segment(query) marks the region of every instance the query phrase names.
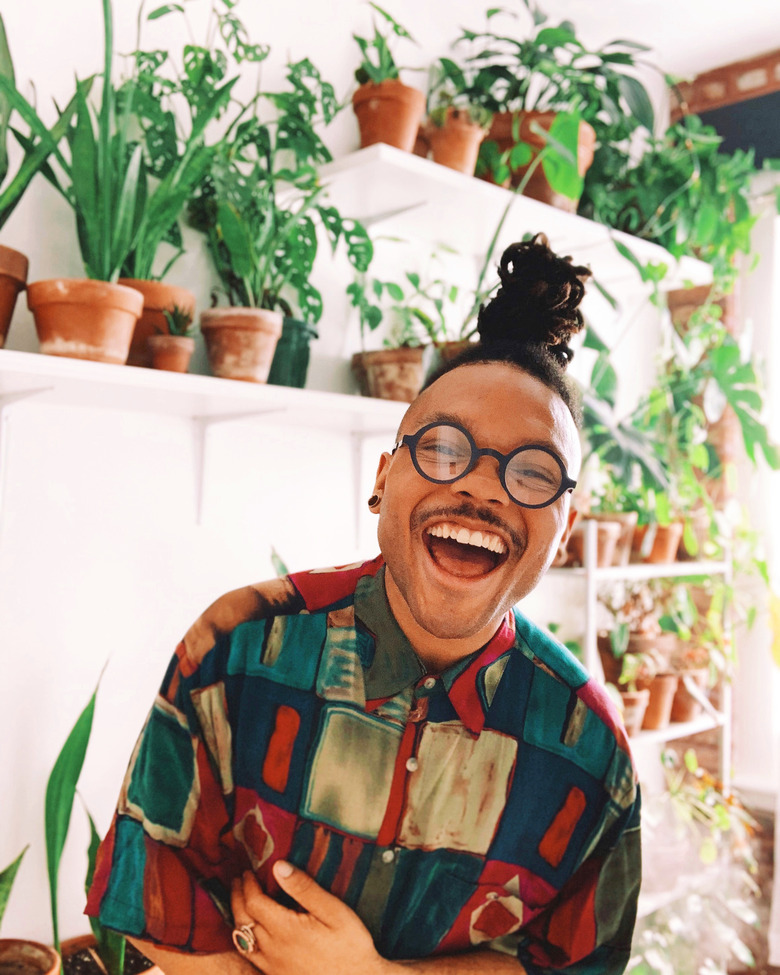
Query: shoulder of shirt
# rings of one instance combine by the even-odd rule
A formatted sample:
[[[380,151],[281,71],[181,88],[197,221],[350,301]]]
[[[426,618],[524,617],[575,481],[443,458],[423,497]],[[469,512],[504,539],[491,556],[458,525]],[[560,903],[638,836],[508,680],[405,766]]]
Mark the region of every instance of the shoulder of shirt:
[[[364,563],[296,573],[235,589],[226,593],[213,602],[190,627],[183,640],[183,650],[191,666],[197,666],[218,641],[244,623],[284,616],[324,612],[353,598],[357,579],[366,574],[375,574],[381,565],[381,558]]]
[[[575,655],[549,632],[534,624],[515,608],[514,613],[517,633],[515,646],[530,658],[534,664],[554,679],[569,687],[585,705],[603,723],[616,739],[621,751],[629,752],[624,726],[614,702],[603,685],[593,678]]]

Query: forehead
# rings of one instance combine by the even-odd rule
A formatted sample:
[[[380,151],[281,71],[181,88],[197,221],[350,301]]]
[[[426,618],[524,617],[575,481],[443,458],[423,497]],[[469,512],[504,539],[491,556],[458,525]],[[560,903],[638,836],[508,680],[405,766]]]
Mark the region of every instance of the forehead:
[[[525,443],[541,443],[552,447],[570,467],[578,465],[580,453],[578,433],[569,409],[558,394],[539,380],[517,367],[508,364],[491,362],[470,364],[459,367],[444,375],[421,394],[408,410],[401,425],[401,434],[412,433],[426,423],[443,418],[459,421],[471,432],[479,445],[488,445],[507,451]]]

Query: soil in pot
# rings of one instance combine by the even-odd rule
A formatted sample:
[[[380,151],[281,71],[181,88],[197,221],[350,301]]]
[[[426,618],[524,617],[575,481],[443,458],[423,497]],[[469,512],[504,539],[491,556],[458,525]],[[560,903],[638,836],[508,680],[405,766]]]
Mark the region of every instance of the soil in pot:
[[[23,254],[10,248],[0,245],[0,349],[4,347],[19,292],[25,287],[28,271],[28,258]]]
[[[106,970],[95,948],[96,943],[92,934],[68,940],[62,943],[63,975],[106,975]],[[161,970],[131,943],[127,940],[125,950],[125,961],[123,975],[139,975],[147,971],[152,975],[162,975]]]
[[[169,330],[164,311],[172,312],[176,306],[194,318],[196,303],[195,297],[192,292],[184,288],[158,281],[120,278],[118,283],[137,289],[143,296],[143,308],[132,335],[127,364],[144,367],[152,367],[149,347],[147,343],[148,337],[158,334],[167,334]]]
[[[388,79],[377,85],[372,82],[361,85],[355,92],[352,99],[353,109],[359,125],[361,149],[377,143],[384,143],[412,153],[425,107],[425,97],[423,92],[405,85],[397,79]]]
[[[116,364],[126,363],[134,327],[143,307],[143,296],[136,290],[122,285],[87,279],[50,279],[29,284],[27,291],[28,306],[33,314],[42,353]]]
[[[433,161],[468,175],[473,175],[475,171],[480,145],[486,133],[484,128],[472,120],[468,112],[450,107],[443,125],[439,126],[432,122],[428,123],[425,129],[426,137],[431,150]]]
[[[35,942],[19,939],[0,939],[0,975],[60,975],[60,957],[52,947]]]
[[[363,395],[379,398],[411,403],[419,392],[424,380],[423,347],[387,349],[355,354],[352,359],[352,369],[357,378]]]
[[[281,312],[255,308],[213,308],[201,313],[201,326],[212,371],[216,377],[261,383],[267,381],[277,342],[281,334],[283,318]]]
[[[501,153],[517,144],[513,134],[515,114],[519,114],[519,136],[521,141],[529,145],[536,155],[544,146],[545,140],[530,129],[533,122],[545,130],[549,130],[555,117],[555,112],[527,112],[515,113],[503,112],[495,115],[486,139],[497,142]],[[544,173],[543,164],[538,164],[523,191],[524,195],[575,214],[579,201],[555,192],[550,185]],[[595,149],[595,130],[586,122],[580,121],[577,151],[578,173],[583,176],[592,163]],[[513,187],[519,186],[527,170],[527,166],[513,171],[510,182]]]
[[[147,344],[149,364],[152,368],[181,373],[187,373],[195,346],[195,339],[191,336],[163,334],[149,335],[146,340]]]

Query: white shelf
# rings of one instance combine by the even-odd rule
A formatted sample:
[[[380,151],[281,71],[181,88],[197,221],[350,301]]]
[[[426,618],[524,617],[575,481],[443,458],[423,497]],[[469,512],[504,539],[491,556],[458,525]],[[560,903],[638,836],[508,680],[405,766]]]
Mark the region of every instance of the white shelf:
[[[511,196],[511,191],[395,148],[380,143],[345,156],[321,168],[322,181],[329,186],[329,198],[344,213],[369,225],[383,221],[382,233],[393,231],[404,238],[443,242],[464,254],[484,257],[494,231]],[[524,196],[515,196],[504,230],[498,242],[495,255],[497,261],[502,249],[528,232],[546,232],[553,250],[572,255],[574,262],[588,264],[599,282],[608,287],[622,281],[639,282],[637,271],[614,247],[613,239],[623,242],[641,261],[665,262],[670,269],[663,283],[664,290],[682,286],[687,282],[699,285],[712,281],[711,268],[705,263],[688,257],[676,262],[662,247]]]
[[[722,561],[680,561],[671,563],[634,563],[623,566],[607,566],[594,569],[592,575],[597,582],[616,581],[641,581],[677,577],[691,577],[729,574],[731,570],[730,564]],[[573,568],[554,568],[549,570],[548,574],[556,578],[575,577],[585,577],[588,570],[578,567]]]
[[[32,392],[34,402],[57,405],[121,410],[217,421],[234,417],[273,414],[276,422],[365,434],[394,434],[406,407],[403,403],[349,395],[245,382],[191,374],[182,374],[130,366],[108,364],[11,350],[0,350],[0,404]]]
[[[673,722],[663,728],[640,731],[629,739],[632,744],[662,743],[686,737],[720,727],[725,722],[725,716],[721,714],[716,717],[705,714],[686,722]]]

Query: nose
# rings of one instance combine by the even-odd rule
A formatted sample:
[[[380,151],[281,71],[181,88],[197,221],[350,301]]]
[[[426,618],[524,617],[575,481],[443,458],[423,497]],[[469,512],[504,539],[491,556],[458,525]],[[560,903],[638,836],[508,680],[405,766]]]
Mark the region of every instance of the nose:
[[[504,488],[499,475],[499,460],[492,456],[483,454],[472,469],[452,485],[459,494],[496,504],[511,505],[511,499]]]

